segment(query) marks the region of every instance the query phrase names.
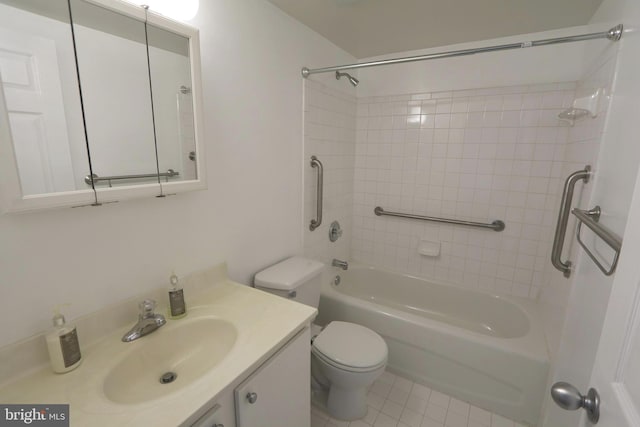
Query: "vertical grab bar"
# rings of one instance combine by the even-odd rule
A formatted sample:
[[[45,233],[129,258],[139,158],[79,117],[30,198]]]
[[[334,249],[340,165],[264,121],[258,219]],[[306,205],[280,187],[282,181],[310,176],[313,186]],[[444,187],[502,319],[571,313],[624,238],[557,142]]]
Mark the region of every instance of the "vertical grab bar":
[[[321,225],[322,221],[323,199],[323,166],[319,159],[315,156],[311,156],[311,166],[318,169],[317,178],[317,208],[316,219],[311,219],[309,228],[312,232]]]
[[[563,273],[566,278],[570,277],[572,263],[568,260],[564,263],[561,258],[565,238],[566,230],[572,202],[575,185],[578,181],[582,180],[587,184],[591,174],[591,166],[587,165],[583,170],[576,171],[569,176],[565,182],[561,202],[552,249],[551,260],[554,267]]]

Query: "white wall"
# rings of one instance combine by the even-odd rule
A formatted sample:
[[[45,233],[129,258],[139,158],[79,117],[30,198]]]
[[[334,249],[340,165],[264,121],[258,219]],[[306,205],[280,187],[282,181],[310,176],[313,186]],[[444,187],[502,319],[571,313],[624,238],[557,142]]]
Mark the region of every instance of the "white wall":
[[[71,209],[0,217],[0,282],[3,295],[0,310],[0,321],[13,326],[2,330],[0,346],[49,328],[52,305],[67,302],[73,303],[67,312],[70,319],[166,283],[172,268],[180,275],[224,261],[228,262],[232,278],[248,284],[254,272],[282,258],[302,251],[302,128],[303,84],[300,74],[300,67],[355,61],[350,56],[286,15],[264,0],[219,0],[202,2],[193,24],[200,28],[204,100],[206,158],[209,190],[160,199],[139,200],[93,208]]]
[[[582,43],[569,43],[569,44],[503,51],[460,57],[361,69],[358,74],[361,83],[358,87],[358,97],[379,96],[469,89],[575,81],[582,75]],[[449,51],[506,44],[586,33],[589,29],[582,27],[573,28],[446,46],[425,50],[401,52],[388,56],[363,59],[359,62],[367,62],[373,60],[412,56]]]

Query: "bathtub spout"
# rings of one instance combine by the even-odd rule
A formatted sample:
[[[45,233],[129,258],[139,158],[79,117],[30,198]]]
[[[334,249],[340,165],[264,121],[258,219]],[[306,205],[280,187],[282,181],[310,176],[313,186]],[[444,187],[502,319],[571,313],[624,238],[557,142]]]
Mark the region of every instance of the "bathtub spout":
[[[333,259],[332,264],[333,267],[337,267],[343,269],[343,270],[347,270],[348,268],[348,263],[349,262],[336,259]]]

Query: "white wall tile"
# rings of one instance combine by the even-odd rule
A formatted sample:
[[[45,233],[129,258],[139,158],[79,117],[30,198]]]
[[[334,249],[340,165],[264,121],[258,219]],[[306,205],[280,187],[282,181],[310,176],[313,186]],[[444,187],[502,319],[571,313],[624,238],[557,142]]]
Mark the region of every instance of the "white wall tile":
[[[354,113],[362,115],[356,126],[357,141],[355,151],[356,161],[353,218],[354,236],[367,236],[352,241],[351,259],[417,275],[428,276],[471,288],[528,296],[547,284],[535,282],[540,278],[548,278],[546,264],[535,264],[538,246],[544,247],[543,258],[550,249],[553,221],[543,221],[554,217],[557,191],[549,182],[554,173],[554,162],[563,162],[569,135],[564,129],[566,124],[557,119],[557,113],[574,93],[575,83],[563,84],[493,88],[426,94],[411,94],[410,99],[428,98],[420,103],[413,101],[399,103],[391,98],[360,99]],[[378,205],[389,210],[404,210],[411,213],[450,217],[483,222],[502,218],[508,225],[503,233],[430,223],[428,232],[423,222],[386,217],[373,219],[373,208]],[[382,153],[379,136],[366,131],[375,117],[394,120],[394,136],[391,145]],[[436,258],[426,258],[417,254],[418,240],[428,236],[442,242],[442,254]],[[420,130],[413,131],[412,115],[420,112]],[[368,156],[366,162],[358,161],[363,152]],[[365,178],[366,185],[357,185],[360,176]],[[404,239],[393,239],[402,230]]]
[[[309,167],[305,167],[304,180],[305,191],[304,202],[304,252],[306,256],[317,259],[329,265],[333,258],[349,259],[351,241],[354,200],[363,200],[368,186],[371,193],[376,191],[379,176],[377,172],[384,165],[388,155],[379,142],[383,136],[381,131],[371,130],[379,127],[384,122],[377,116],[383,112],[380,104],[357,104],[355,96],[336,91],[316,81],[305,80],[305,114],[304,123],[305,131],[304,152],[305,166],[311,155],[317,155],[324,165],[324,201],[323,224],[313,232],[308,229],[308,219],[315,218],[316,208],[316,170]],[[338,220],[345,234],[335,243],[330,242],[327,236],[329,227],[334,220]],[[409,111],[407,104],[389,103],[386,108],[391,114],[397,112],[407,115]],[[364,190],[354,195],[356,180],[364,180]],[[364,141],[375,140],[375,144],[356,144],[360,140]],[[386,182],[390,181],[390,176],[382,175]],[[358,125],[359,133],[355,132]],[[361,184],[356,187],[362,189]],[[356,120],[358,114],[362,115]]]

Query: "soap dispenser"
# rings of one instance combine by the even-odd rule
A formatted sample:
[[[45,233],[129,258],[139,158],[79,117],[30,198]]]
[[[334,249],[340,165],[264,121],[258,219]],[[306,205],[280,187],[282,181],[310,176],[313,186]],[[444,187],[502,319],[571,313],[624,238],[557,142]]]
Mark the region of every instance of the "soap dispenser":
[[[66,323],[65,318],[60,312],[59,306],[54,309],[53,324],[53,328],[46,336],[46,341],[52,370],[57,373],[66,373],[78,367],[82,360],[76,327],[74,325]]]
[[[174,273],[170,277],[169,302],[169,317],[173,319],[178,319],[186,316],[186,306],[184,298],[184,293],[182,287],[180,287],[179,282],[178,276]]]

